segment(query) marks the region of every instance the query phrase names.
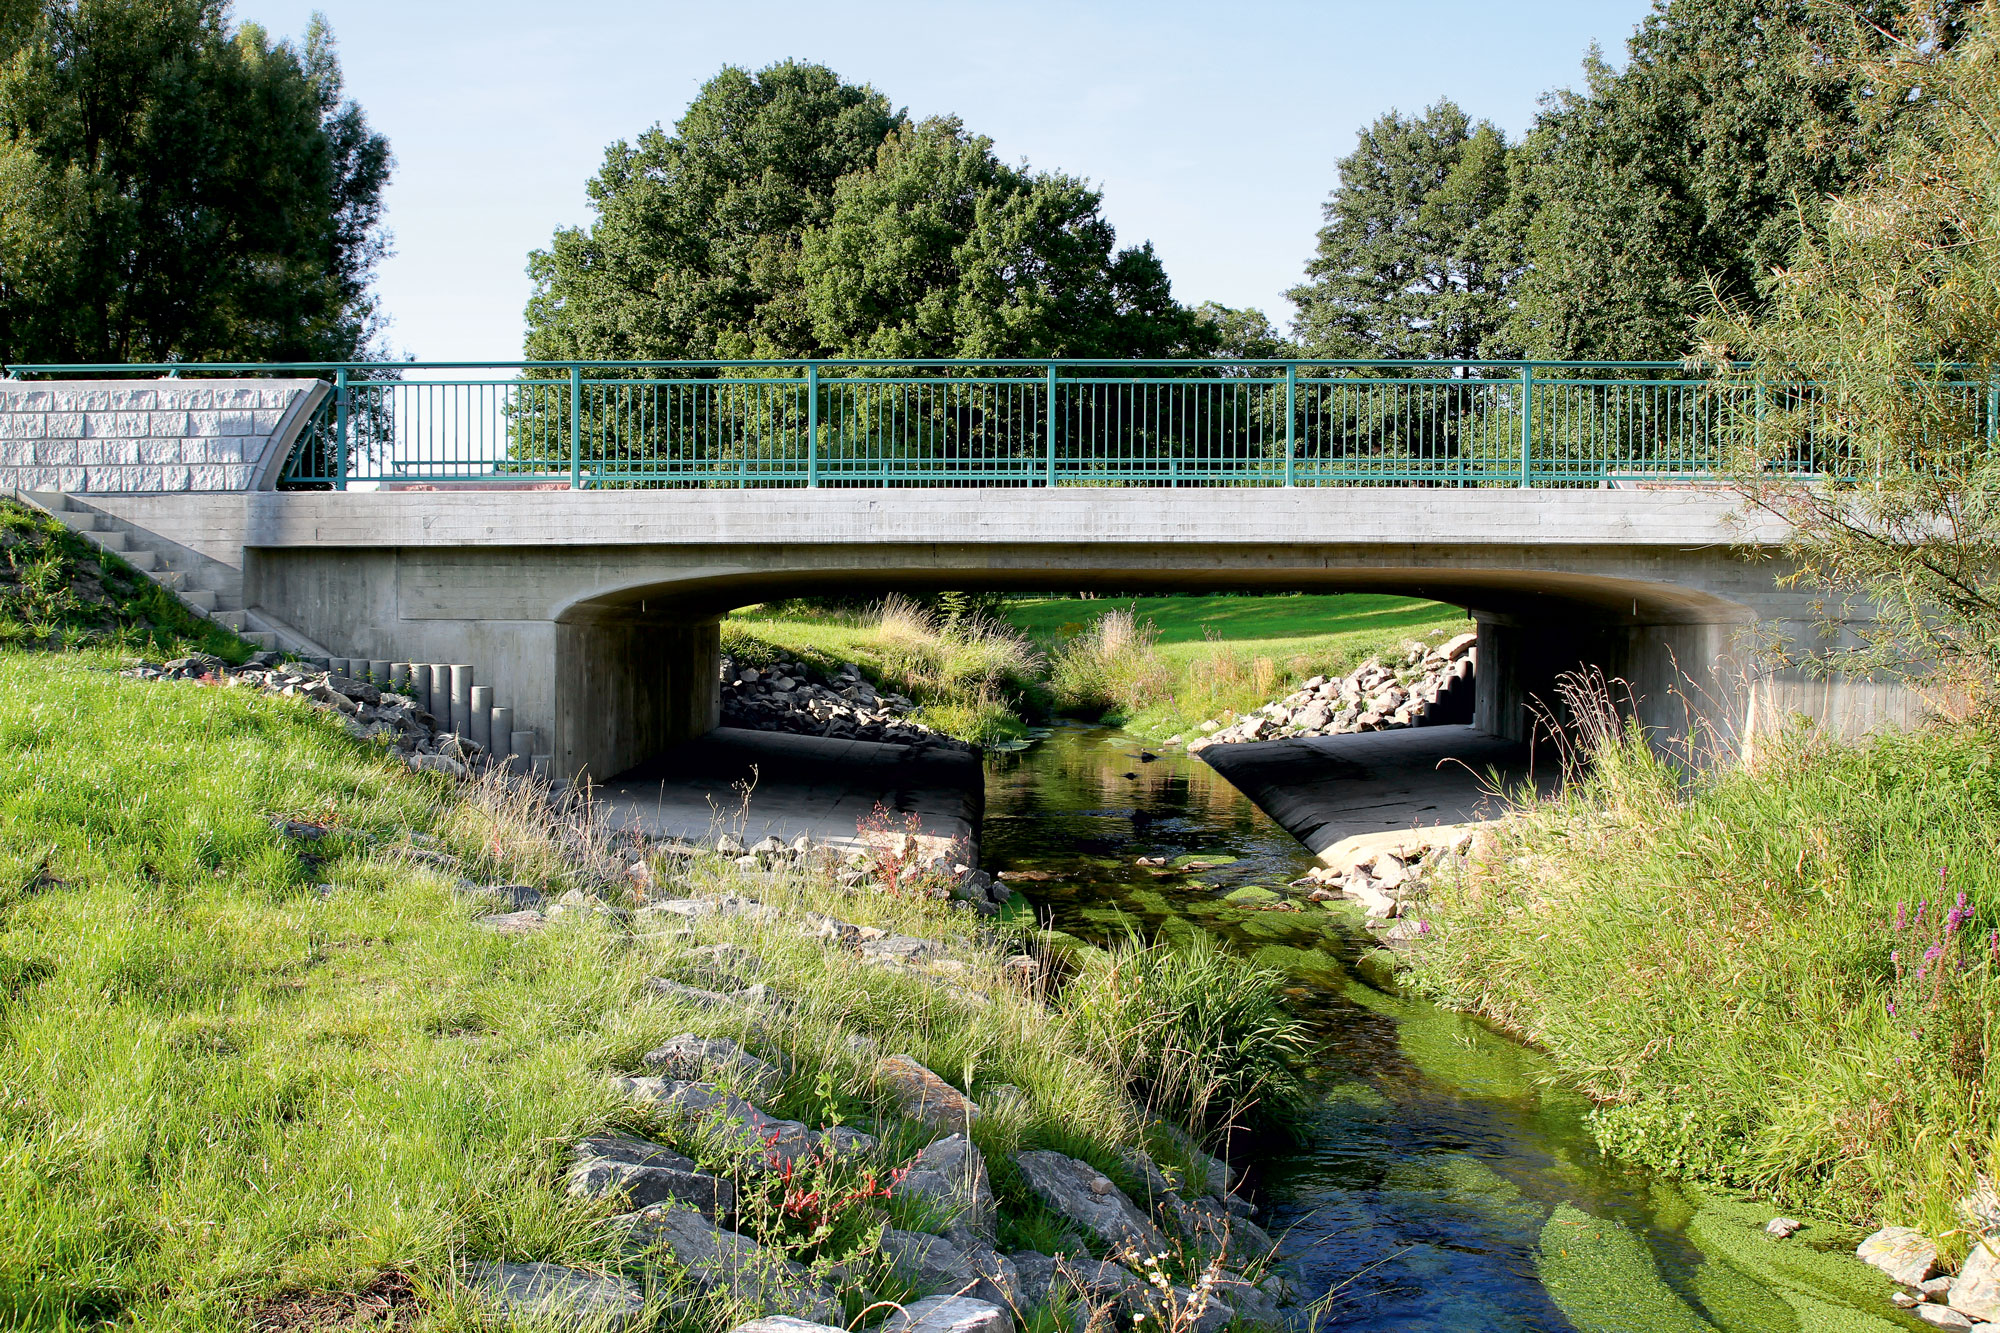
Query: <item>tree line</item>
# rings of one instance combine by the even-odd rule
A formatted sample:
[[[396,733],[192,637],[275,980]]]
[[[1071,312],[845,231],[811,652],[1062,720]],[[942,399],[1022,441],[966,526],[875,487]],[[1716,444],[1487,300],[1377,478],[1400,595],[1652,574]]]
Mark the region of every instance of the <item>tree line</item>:
[[[950,116],[914,120],[879,91],[807,62],[720,71],[677,122],[613,144],[587,188],[595,218],[531,254],[525,354],[531,358],[731,359],[752,357],[1253,356],[1595,359],[1677,358],[1712,309],[1761,310],[1789,256],[1837,199],[1879,165],[1927,93],[1888,96],[1871,71],[1916,25],[1940,53],[1957,42],[1978,6],[1962,0],[1657,0],[1618,67],[1591,51],[1581,87],[1553,92],[1518,142],[1449,101],[1379,117],[1340,161],[1288,337],[1260,310],[1180,303],[1151,244],[1121,245],[1086,179],[1001,161],[989,140]],[[230,22],[226,0],[0,0],[0,360],[341,359],[379,355],[382,323],[370,281],[389,244],[381,213],[390,149],[344,92],[331,32],[317,19],[300,46]]]

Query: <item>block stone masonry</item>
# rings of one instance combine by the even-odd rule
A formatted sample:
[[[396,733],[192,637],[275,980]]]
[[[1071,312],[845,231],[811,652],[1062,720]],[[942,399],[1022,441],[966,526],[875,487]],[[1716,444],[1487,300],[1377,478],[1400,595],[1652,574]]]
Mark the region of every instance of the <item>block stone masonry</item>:
[[[0,382],[0,490],[128,493],[270,490],[300,431],[329,390],[322,381],[303,379],[163,379],[157,380]]]

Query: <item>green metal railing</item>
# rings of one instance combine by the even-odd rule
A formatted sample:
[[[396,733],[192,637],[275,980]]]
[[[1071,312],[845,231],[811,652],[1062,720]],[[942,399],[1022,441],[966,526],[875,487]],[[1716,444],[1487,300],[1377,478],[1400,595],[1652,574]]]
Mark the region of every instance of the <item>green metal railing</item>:
[[[143,375],[313,376],[332,386],[287,463],[282,485],[317,488],[512,483],[580,487],[1227,485],[1339,485],[1576,486],[1713,477],[1724,465],[1728,430],[1763,387],[1691,377],[1677,363],[1053,360],[24,365],[5,367],[11,377]],[[1968,411],[1991,418],[1991,385],[1966,381]],[[1819,461],[1803,453],[1787,464],[1811,472]]]

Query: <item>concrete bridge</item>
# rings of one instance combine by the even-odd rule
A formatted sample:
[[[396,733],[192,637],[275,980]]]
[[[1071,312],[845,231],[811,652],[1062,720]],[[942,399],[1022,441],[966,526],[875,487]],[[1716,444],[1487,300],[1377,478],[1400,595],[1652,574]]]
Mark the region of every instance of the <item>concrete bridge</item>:
[[[1553,486],[1109,486],[672,489],[529,489],[490,466],[465,489],[267,490],[326,389],[316,380],[110,386],[0,384],[0,480],[171,580],[239,627],[355,659],[472,663],[512,707],[515,727],[537,731],[559,774],[608,778],[717,725],[719,619],[735,607],[795,595],[937,589],[1396,592],[1464,606],[1477,618],[1481,649],[1475,725],[1497,737],[1522,738],[1559,672],[1590,665],[1631,682],[1641,719],[1665,740],[1694,737],[1728,751],[1797,712],[1846,734],[1911,719],[1913,700],[1892,683],[1818,680],[1760,663],[1760,645],[1819,633],[1809,595],[1779,588],[1775,528],[1737,522],[1733,495],[1687,482]],[[264,394],[236,416],[174,395]]]

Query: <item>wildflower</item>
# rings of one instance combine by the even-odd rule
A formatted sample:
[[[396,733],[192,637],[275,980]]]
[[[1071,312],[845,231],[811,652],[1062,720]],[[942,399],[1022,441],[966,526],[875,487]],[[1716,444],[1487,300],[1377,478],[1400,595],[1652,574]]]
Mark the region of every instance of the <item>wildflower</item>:
[[[1889,1016],[1894,1016],[1897,1012],[1896,1006],[1893,998],[1886,999],[1886,1011]]]
[[[1894,930],[1900,932],[1905,929],[1906,924],[1905,903],[1900,899],[1896,905]]]

